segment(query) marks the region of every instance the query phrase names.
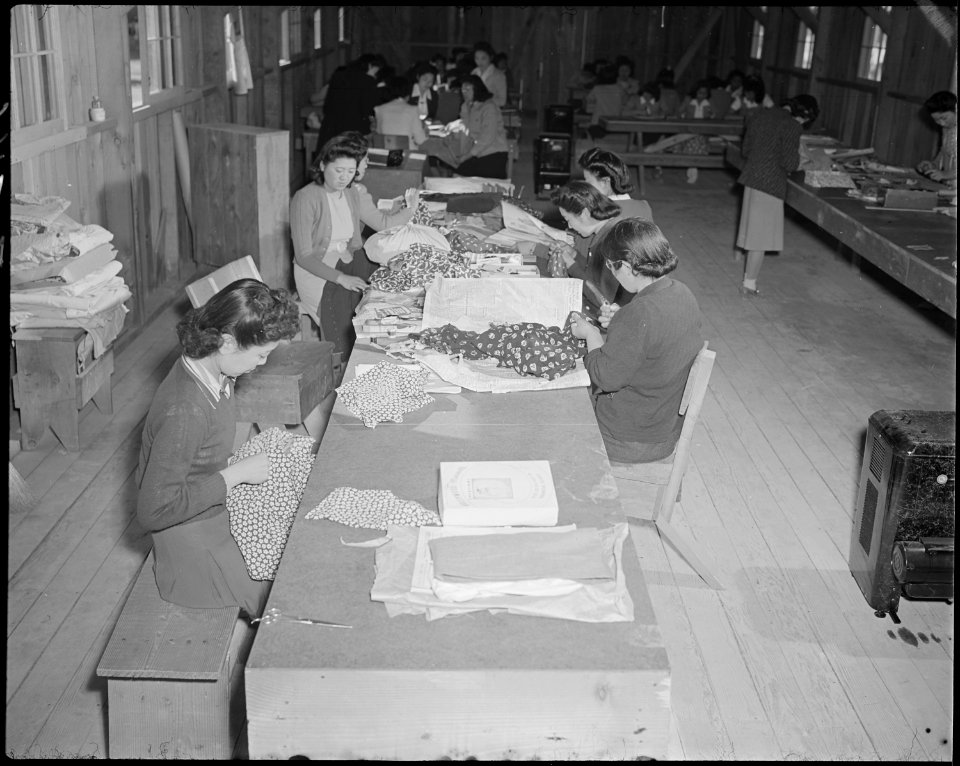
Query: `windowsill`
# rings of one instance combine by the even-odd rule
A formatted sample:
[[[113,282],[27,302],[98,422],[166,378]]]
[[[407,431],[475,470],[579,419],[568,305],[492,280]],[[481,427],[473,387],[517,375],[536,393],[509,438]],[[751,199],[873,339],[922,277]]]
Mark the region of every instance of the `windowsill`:
[[[818,82],[870,93],[877,94],[881,85],[881,81],[875,81],[863,80],[859,78],[852,80],[845,80],[829,77],[816,77]]]
[[[101,122],[89,122],[74,126],[55,134],[20,145],[13,144],[11,152],[11,164],[22,162],[42,154],[62,148],[82,141],[91,136],[103,131],[115,129],[117,125],[117,118],[112,118]]]
[[[181,90],[154,98],[150,104],[145,105],[134,108],[132,112],[134,121],[138,122],[179,107],[200,100],[206,92],[201,88],[193,88]]]

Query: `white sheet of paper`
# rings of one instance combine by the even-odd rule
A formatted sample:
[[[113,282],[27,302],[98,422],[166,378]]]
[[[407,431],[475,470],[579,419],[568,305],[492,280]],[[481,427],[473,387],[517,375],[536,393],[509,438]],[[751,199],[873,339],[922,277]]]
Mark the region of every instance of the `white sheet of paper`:
[[[490,280],[478,279],[453,279],[437,277],[426,291],[422,325],[423,329],[451,324],[462,330],[484,332],[489,329],[491,323],[504,324],[519,322],[533,322],[545,325],[563,327],[570,312],[581,310],[583,284],[581,279],[563,278],[550,279],[508,278]]]
[[[496,359],[464,360],[431,350],[418,350],[413,352],[414,357],[424,366],[431,370],[444,381],[473,391],[487,393],[505,393],[535,390],[552,390],[576,387],[585,387],[590,385],[589,375],[580,358],[577,362],[577,366],[554,380],[519,374],[510,367],[498,367]]]

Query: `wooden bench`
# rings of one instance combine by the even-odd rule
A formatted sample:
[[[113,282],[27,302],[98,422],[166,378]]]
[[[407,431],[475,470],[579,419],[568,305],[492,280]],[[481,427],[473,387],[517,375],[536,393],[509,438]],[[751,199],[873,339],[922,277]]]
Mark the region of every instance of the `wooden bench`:
[[[107,679],[109,758],[231,759],[245,720],[243,673],[254,630],[243,621],[238,621],[239,607],[192,609],[171,604],[160,597],[154,574],[154,556],[152,550],[142,567],[97,668],[97,676]]]
[[[637,167],[638,183],[638,191],[641,197],[644,195],[644,166],[661,167],[689,167],[723,169],[726,165],[723,153],[712,153],[704,155],[660,152],[631,152],[619,154],[621,158],[628,167]]]

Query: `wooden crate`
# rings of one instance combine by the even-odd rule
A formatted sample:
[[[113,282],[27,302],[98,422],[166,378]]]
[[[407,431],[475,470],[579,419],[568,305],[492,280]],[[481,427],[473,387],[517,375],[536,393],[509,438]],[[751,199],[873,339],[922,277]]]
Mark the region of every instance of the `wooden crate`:
[[[93,359],[84,341],[87,332],[81,328],[33,328],[18,330],[14,335],[18,373],[14,381],[14,404],[20,410],[22,450],[35,449],[49,426],[66,450],[79,451],[79,411],[92,399],[103,412],[112,414],[112,375],[114,367],[113,350],[109,349],[97,359]]]
[[[236,124],[203,124],[188,126],[195,257],[201,263],[222,266],[247,254],[254,257],[264,282],[274,288],[292,289],[292,248],[289,231],[290,180],[289,175],[289,132]]]

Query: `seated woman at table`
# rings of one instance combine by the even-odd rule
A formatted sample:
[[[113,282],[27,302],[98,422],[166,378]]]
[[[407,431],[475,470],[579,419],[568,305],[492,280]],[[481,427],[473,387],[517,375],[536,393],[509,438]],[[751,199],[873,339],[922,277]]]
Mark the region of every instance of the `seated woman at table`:
[[[928,178],[957,187],[957,96],[949,91],[939,91],[927,99],[924,105],[931,118],[942,130],[941,149],[932,160],[926,160],[918,164],[917,171]]]
[[[495,52],[489,43],[482,41],[474,44],[473,55],[476,66],[470,73],[480,78],[484,85],[490,93],[494,104],[499,108],[506,105],[508,94],[506,75],[494,62]],[[461,78],[461,85],[465,80]]]
[[[261,453],[226,465],[233,448],[237,419],[232,380],[265,363],[270,353],[283,341],[293,338],[299,330],[298,306],[285,291],[271,289],[256,279],[241,279],[227,286],[198,308],[190,310],[176,326],[182,353],[157,390],[143,426],[136,479],[138,487],[136,518],[152,534],[155,556],[155,575],[161,598],[183,606],[203,609],[237,605],[250,617],[260,616],[271,582],[251,580],[241,551],[231,534],[226,494],[239,483],[260,484],[269,479],[271,469],[267,454]]]
[[[701,311],[689,287],[667,276],[677,267],[678,260],[660,229],[651,222],[625,218],[611,226],[598,245],[598,254],[624,291],[635,297],[626,306],[605,306],[599,317],[600,325],[606,328],[606,338],[598,327],[581,315],[570,329],[575,336],[586,340],[587,352],[584,362],[592,381],[596,417],[610,462],[620,463],[644,463],[662,459],[673,453],[684,421],[678,413],[689,371],[703,344]]]
[[[561,244],[552,248],[550,272],[555,276],[567,276],[584,280],[584,309],[593,316],[597,316],[603,303],[629,299],[629,295],[622,294],[619,284],[603,267],[603,263],[596,251],[596,245],[604,233],[620,219],[635,218],[652,222],[652,212],[647,202],[633,199],[613,201],[585,181],[573,181],[557,189],[551,198],[574,234],[574,247]]]
[[[642,86],[638,94],[629,97],[623,108],[623,115],[655,119],[664,117],[660,101],[660,89],[656,82],[649,82]]]
[[[766,92],[765,85],[762,79],[757,76],[748,76],[743,80],[741,106],[740,112],[745,115],[761,107],[766,108],[771,108],[776,104]]]
[[[409,94],[408,103],[417,107],[418,113],[421,120],[435,120],[439,105],[439,100],[434,89],[438,76],[438,69],[431,64],[422,62],[415,65],[411,73],[413,84]]]
[[[597,147],[592,147],[584,152],[578,159],[578,164],[584,175],[584,180],[614,202],[632,199],[631,194],[634,190],[629,169],[620,157],[614,153]]]
[[[417,106],[413,106],[408,103],[410,86],[407,80],[401,77],[393,77],[386,83],[386,101],[374,108],[376,130],[380,135],[404,136],[408,138],[410,148],[415,149],[428,139]]]
[[[430,138],[421,146],[421,150],[453,168],[457,174],[464,176],[476,176],[488,178],[506,178],[508,146],[501,112],[481,79],[476,75],[470,74],[462,79],[460,88],[463,101],[460,113],[462,128],[442,138]]]
[[[319,327],[322,339],[333,342],[335,351],[347,357],[355,340],[352,318],[361,293],[368,285],[363,275],[367,272],[366,259],[354,257],[361,248],[361,226],[357,196],[346,191],[358,171],[357,148],[335,136],[322,147],[312,169],[314,181],[295,193],[290,203],[290,227],[294,253],[293,276],[301,302]]]
[[[684,103],[680,115],[682,119],[711,119],[716,116],[710,99],[711,91],[708,80],[701,80]],[[682,154],[705,155],[709,153],[709,146],[706,135],[696,134],[680,144],[670,147],[669,152]],[[698,169],[690,166],[687,170],[687,183],[695,183],[698,176]]]

